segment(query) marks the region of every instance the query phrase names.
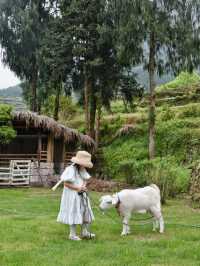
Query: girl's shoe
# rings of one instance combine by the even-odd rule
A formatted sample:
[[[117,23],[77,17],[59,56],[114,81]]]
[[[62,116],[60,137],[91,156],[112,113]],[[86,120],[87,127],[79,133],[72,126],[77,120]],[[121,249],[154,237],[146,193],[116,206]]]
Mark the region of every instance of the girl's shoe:
[[[78,241],[80,241],[82,239],[75,235],[73,236],[69,236],[69,240]]]
[[[88,232],[83,232],[81,236],[83,238],[89,238],[87,239],[95,238],[96,235],[93,233],[91,233],[87,231]]]

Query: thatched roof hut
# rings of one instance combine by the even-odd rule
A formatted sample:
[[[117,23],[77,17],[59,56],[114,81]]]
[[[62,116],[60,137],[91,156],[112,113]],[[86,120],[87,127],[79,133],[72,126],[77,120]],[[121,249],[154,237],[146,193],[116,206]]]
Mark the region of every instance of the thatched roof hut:
[[[67,162],[72,155],[72,152],[74,152],[78,149],[85,149],[92,153],[95,151],[95,144],[94,140],[90,137],[86,135],[80,133],[76,130],[65,126],[57,122],[53,119],[49,117],[43,115],[39,115],[35,113],[23,111],[24,112],[12,112],[12,122],[13,126],[17,133],[16,138],[12,142],[7,145],[0,145],[0,164],[14,159],[21,160],[29,159],[34,161],[38,161],[44,163],[50,163],[54,165],[54,167],[59,168]]]
[[[49,117],[44,115],[39,115],[35,113],[29,111],[23,112],[14,112],[12,113],[12,117],[13,123],[20,122],[25,124],[26,128],[33,128],[40,129],[44,131],[48,131],[52,133],[55,137],[56,138],[64,138],[64,142],[67,143],[77,141],[86,146],[90,149],[94,150],[95,148],[95,142],[92,138],[87,135],[80,133],[76,130],[65,126],[59,123],[52,118]]]

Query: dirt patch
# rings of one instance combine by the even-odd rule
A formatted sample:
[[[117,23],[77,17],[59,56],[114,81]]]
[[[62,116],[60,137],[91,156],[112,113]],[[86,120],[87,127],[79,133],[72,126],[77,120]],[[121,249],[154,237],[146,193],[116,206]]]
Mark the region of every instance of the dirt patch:
[[[116,192],[122,189],[129,188],[134,188],[127,184],[128,183],[114,181],[112,180],[105,180],[96,178],[92,178],[87,182],[87,186],[89,191],[104,192]],[[33,186],[37,186],[52,187],[57,183],[60,178],[60,176],[56,175],[52,176],[50,176],[45,184],[37,184],[35,183],[31,185]]]
[[[87,188],[88,186],[88,190],[92,191],[103,192],[113,192],[118,191],[125,188],[130,188],[130,185],[127,184],[122,182],[104,180],[93,178],[88,182]]]

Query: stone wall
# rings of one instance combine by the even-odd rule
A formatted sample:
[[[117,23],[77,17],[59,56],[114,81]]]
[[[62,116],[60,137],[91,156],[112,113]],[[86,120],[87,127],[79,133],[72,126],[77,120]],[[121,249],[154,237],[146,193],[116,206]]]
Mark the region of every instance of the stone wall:
[[[52,163],[47,163],[41,162],[40,164],[37,162],[33,162],[32,165],[31,169],[32,169],[31,175],[30,182],[32,186],[41,186],[50,187],[54,185],[52,184],[55,184],[59,178],[60,175],[56,175],[54,169],[54,164]]]

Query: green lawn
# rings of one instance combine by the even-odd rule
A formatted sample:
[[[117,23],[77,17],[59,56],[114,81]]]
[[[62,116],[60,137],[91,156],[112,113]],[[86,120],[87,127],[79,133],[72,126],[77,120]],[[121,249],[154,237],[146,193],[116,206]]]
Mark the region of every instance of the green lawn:
[[[171,225],[175,223],[190,225],[195,224],[200,224],[200,211],[192,209],[188,201],[184,200],[170,200],[164,208],[163,212],[167,222],[165,234],[153,233],[149,224],[132,226],[132,234],[127,237],[120,237],[121,225],[115,221],[120,220],[114,210],[109,212],[114,220],[102,215],[95,207],[94,209],[96,220],[92,227],[97,236],[95,240],[86,240],[79,242],[73,242],[68,240],[68,226],[56,223],[56,217],[59,206],[61,190],[55,192],[45,189],[0,189],[0,266],[50,266],[73,265],[101,266],[106,265],[121,266],[134,265],[138,266],[149,265],[176,265],[187,266],[200,265],[200,228],[183,227]],[[92,199],[97,204],[100,194],[94,193],[90,195]]]

